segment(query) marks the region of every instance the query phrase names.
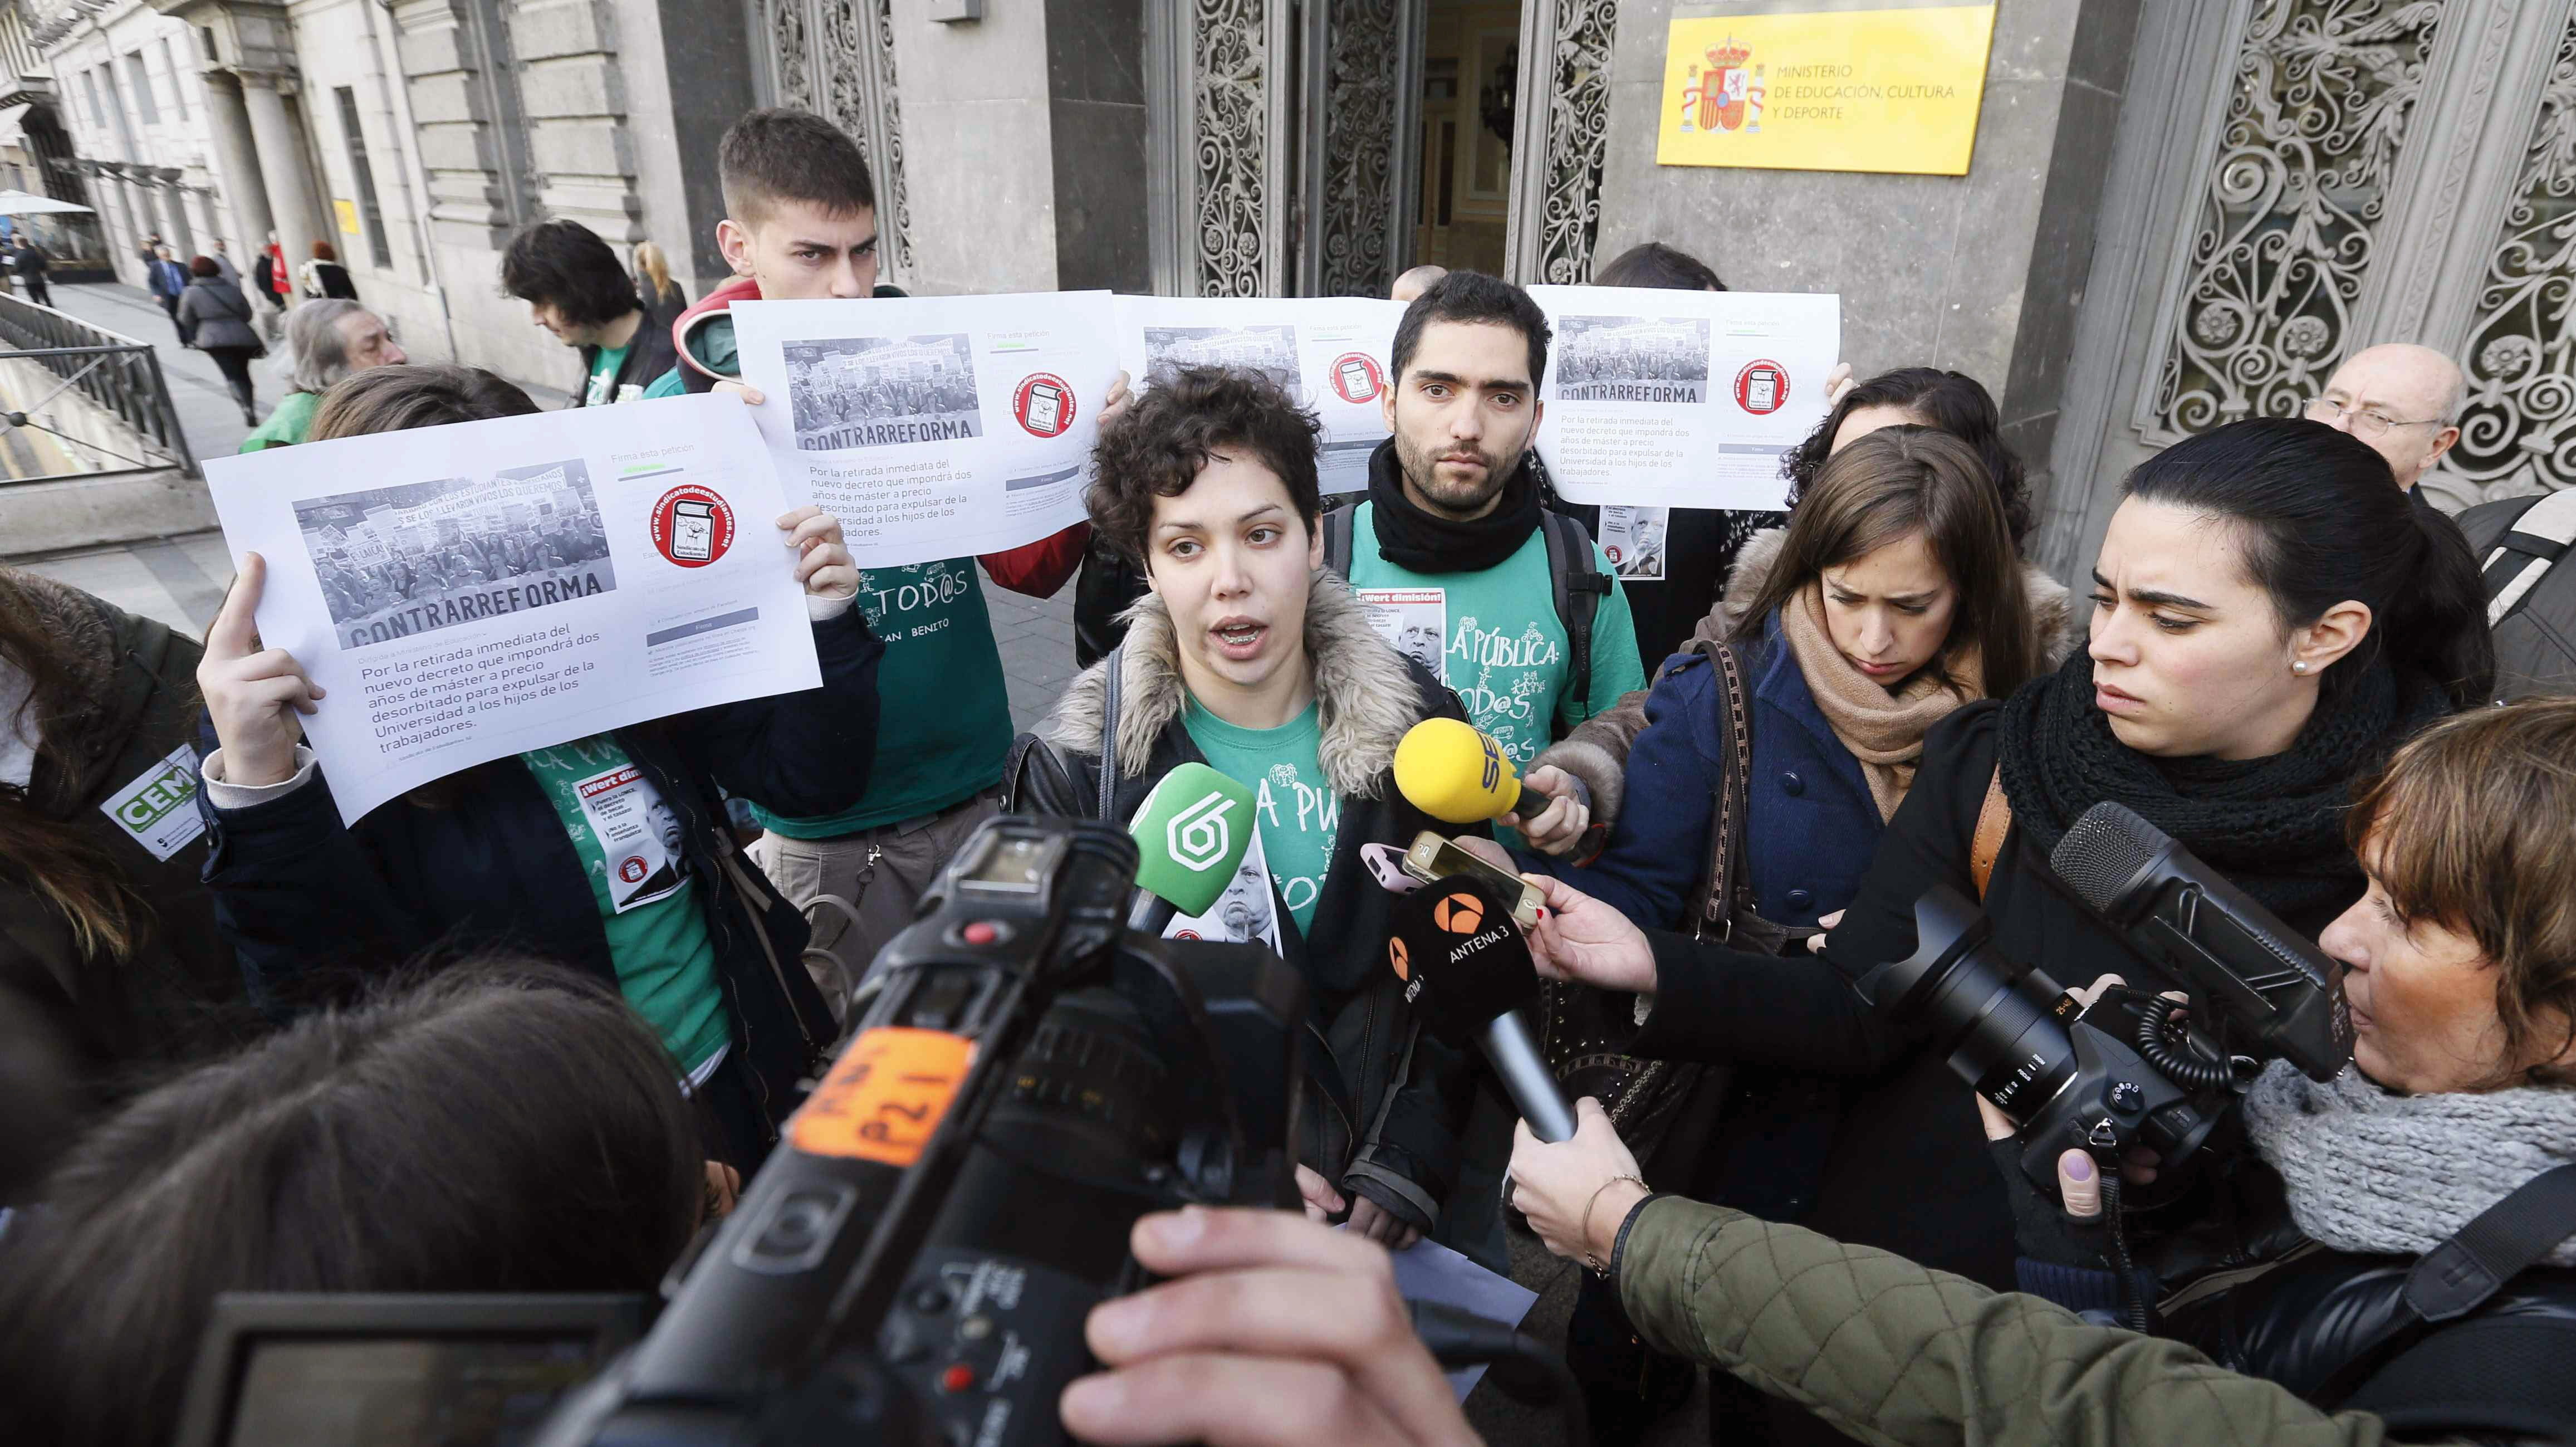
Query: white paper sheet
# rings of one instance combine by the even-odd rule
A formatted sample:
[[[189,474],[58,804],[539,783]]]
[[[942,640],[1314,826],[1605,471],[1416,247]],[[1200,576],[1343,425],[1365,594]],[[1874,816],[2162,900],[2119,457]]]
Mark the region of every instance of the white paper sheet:
[[[733,311],[744,380],[766,399],[754,414],[789,498],[810,501],[843,517],[853,555],[861,569],[892,567],[1000,551],[1035,541],[1085,519],[1083,493],[1099,415],[1118,367],[1110,339],[1111,299],[1105,291],[1048,294],[737,303]]]
[[[1449,1248],[1425,1239],[1402,1251],[1390,1254],[1399,1293],[1408,1300],[1428,1300],[1517,1328],[1537,1300],[1537,1294]],[[1451,1371],[1446,1374],[1459,1401],[1463,1402],[1487,1369],[1480,1365]]]
[[[1326,497],[1366,490],[1368,457],[1386,437],[1381,398],[1391,380],[1389,353],[1404,304],[1371,298],[1174,298],[1123,296],[1116,298],[1116,336],[1119,360],[1141,392],[1191,364],[1242,367],[1265,371],[1303,405],[1315,410],[1324,428],[1318,460],[1320,491]]]
[[[1839,296],[1534,285],[1529,289],[1555,331],[1543,393],[1546,410],[1536,443],[1557,490],[1572,503],[1739,509],[1778,509],[1786,496],[1779,455],[1802,440],[1825,415],[1824,380],[1839,356]]]
[[[328,695],[303,725],[348,823],[407,790],[480,762],[691,709],[820,686],[819,666],[804,598],[773,523],[788,507],[750,417],[738,399],[717,395],[380,434],[207,460],[206,477],[234,559],[256,550],[270,565],[257,619],[262,642],[289,650]]]

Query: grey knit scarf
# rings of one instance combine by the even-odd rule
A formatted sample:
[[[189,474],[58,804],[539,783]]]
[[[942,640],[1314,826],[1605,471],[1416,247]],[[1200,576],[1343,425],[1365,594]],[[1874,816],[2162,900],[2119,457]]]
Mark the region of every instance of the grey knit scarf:
[[[2257,1148],[2284,1180],[2293,1217],[2307,1236],[2333,1249],[2370,1254],[2421,1255],[2540,1172],[2576,1160],[2576,1087],[2526,1086],[2475,1094],[2399,1095],[2383,1090],[2349,1066],[2329,1083],[2314,1083],[2284,1061],[2275,1061],[2243,1099],[2246,1126]],[[2545,1259],[2556,1266],[2576,1266],[2576,1238],[2570,1238]]]

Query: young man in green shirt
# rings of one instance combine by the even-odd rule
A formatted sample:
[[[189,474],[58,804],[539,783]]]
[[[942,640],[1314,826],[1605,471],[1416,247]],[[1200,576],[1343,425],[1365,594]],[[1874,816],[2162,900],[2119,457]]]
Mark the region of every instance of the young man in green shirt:
[[[1267,942],[1307,980],[1313,1033],[1331,1056],[1331,1069],[1311,1064],[1298,1180],[1310,1213],[1348,1216],[1353,1229],[1398,1248],[1427,1233],[1497,1263],[1502,1239],[1489,1207],[1457,1190],[1475,1062],[1420,1031],[1387,956],[1393,895],[1372,876],[1363,846],[1405,847],[1425,828],[1455,834],[1409,804],[1392,782],[1392,755],[1406,732],[1423,718],[1464,716],[1452,693],[1378,637],[1351,590],[1321,566],[1315,420],[1259,374],[1198,367],[1158,386],[1101,435],[1088,502],[1095,527],[1150,583],[1122,643],[1076,679],[1040,730],[1014,746],[1005,806],[1013,812],[1100,818],[1104,771],[1108,772],[1109,822],[1125,823],[1164,774],[1186,762],[1204,761],[1252,789],[1257,817],[1244,874],[1204,916],[1174,921],[1167,934]]]
[[[1539,308],[1520,287],[1480,273],[1453,270],[1411,303],[1396,331],[1390,359],[1396,382],[1381,395],[1390,437],[1371,458],[1369,493],[1353,516],[1348,578],[1389,642],[1425,654],[1436,637],[1442,680],[1463,699],[1471,720],[1525,767],[1551,741],[1646,683],[1627,605],[1606,555],[1586,537],[1602,585],[1592,625],[1588,690],[1574,697],[1568,630],[1561,619],[1531,446],[1544,413],[1538,395],[1551,331]],[[1530,784],[1554,795],[1574,788],[1558,770],[1536,770]],[[1529,825],[1542,833],[1578,822],[1543,816]],[[1548,811],[1551,817],[1576,807],[1568,799]]]
[[[878,677],[883,708],[867,794],[850,810],[824,817],[788,817],[754,806],[753,815],[766,831],[750,852],[780,891],[801,905],[826,894],[848,900],[857,910],[854,925],[834,912],[815,917],[815,942],[835,953],[854,978],[816,980],[836,1004],[882,946],[912,920],[920,896],[975,827],[991,815],[1013,731],[1003,668],[974,558],[961,557],[861,572],[858,603],[887,649]],[[741,382],[729,308],[734,300],[861,299],[874,295],[879,237],[872,183],[862,152],[842,130],[806,111],[754,110],[731,126],[719,145],[719,169],[727,213],[717,240],[736,277],[684,312],[671,331],[672,366],[644,393],[649,398],[729,389],[757,406],[762,397]],[[1079,563],[1088,528],[1079,524],[1054,536],[979,560],[999,586],[1042,599],[1059,590]],[[1113,390],[1103,422],[1123,404],[1123,388]]]
[[[674,358],[670,338],[649,323],[630,276],[608,244],[588,228],[566,218],[529,225],[513,237],[501,263],[504,290],[529,303],[533,321],[580,354],[584,373],[571,406],[584,407],[640,400],[649,384],[670,369]]]

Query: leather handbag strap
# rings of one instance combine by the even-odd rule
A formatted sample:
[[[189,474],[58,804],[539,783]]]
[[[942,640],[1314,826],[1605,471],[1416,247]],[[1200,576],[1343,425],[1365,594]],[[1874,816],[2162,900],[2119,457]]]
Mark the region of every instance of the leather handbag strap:
[[[1982,801],[1972,840],[1971,871],[1979,901],[1984,901],[2012,824],[2011,807],[2000,780],[1999,764]]]
[[[1717,668],[1725,702],[1719,718],[1725,736],[1720,742],[1720,779],[1708,870],[1709,887],[1693,926],[1696,937],[1727,937],[1747,827],[1747,795],[1751,767],[1750,720],[1740,660],[1732,647],[1723,643],[1704,643],[1700,646]]]

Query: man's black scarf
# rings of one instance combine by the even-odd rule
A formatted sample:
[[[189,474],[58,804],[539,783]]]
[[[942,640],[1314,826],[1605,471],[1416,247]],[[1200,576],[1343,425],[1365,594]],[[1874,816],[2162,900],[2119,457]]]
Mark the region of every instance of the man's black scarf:
[[[1436,574],[1483,571],[1499,565],[1524,545],[1541,520],[1539,490],[1527,452],[1509,476],[1494,511],[1476,520],[1457,520],[1425,512],[1407,497],[1393,438],[1380,444],[1371,457],[1369,491],[1380,554],[1388,561],[1419,574]]]
[[[2353,783],[2378,767],[2404,739],[2452,710],[2446,694],[2429,680],[2395,674],[2383,660],[2370,662],[2348,690],[2323,698],[2289,750],[2260,760],[2156,759],[2121,745],[2094,701],[2093,660],[2079,647],[2056,673],[2031,679],[2005,702],[1999,724],[1998,763],[2015,822],[2044,855],[2092,804],[2113,799],[2129,807],[2298,929],[2314,931],[2362,892],[2361,870],[2343,835]]]

